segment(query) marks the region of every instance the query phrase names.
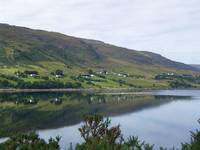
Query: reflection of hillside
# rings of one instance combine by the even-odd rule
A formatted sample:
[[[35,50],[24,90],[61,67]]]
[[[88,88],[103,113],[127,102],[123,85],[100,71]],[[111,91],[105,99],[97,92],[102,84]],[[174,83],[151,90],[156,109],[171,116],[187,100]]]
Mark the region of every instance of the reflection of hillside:
[[[81,93],[71,94],[66,94],[62,93],[58,94],[49,94],[45,95],[37,93],[33,94],[20,94],[0,95],[0,101],[1,99],[0,108],[0,133],[1,137],[6,136],[13,134],[17,132],[25,132],[30,130],[43,129],[56,128],[76,124],[80,122],[83,115],[85,114],[100,113],[106,116],[111,116],[120,115],[137,111],[144,109],[155,107],[162,105],[171,101],[187,97],[165,96],[152,96],[148,95],[144,96],[128,95],[109,95],[105,96],[101,95],[89,95]],[[31,98],[37,100],[37,104],[25,105],[22,103],[15,104],[16,100],[20,101],[25,99]],[[62,103],[58,105],[51,103],[51,100],[55,98],[62,99]]]

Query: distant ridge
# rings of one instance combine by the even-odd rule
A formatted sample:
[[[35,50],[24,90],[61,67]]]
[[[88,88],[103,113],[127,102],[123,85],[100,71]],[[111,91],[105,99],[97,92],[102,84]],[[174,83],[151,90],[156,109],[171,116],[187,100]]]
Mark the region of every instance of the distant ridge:
[[[200,70],[200,64],[191,64],[191,66]]]

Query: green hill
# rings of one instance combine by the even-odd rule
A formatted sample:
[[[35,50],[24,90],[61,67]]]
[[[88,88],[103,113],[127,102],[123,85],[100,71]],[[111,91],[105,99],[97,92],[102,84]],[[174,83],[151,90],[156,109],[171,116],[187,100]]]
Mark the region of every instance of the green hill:
[[[178,74],[192,74],[196,76],[198,69],[188,65],[170,60],[157,54],[149,52],[132,50],[104,43],[99,41],[77,38],[54,32],[50,32],[39,30],[34,30],[23,27],[12,26],[5,24],[0,24],[0,68],[1,74],[0,81],[7,81],[13,85],[19,82],[14,80],[6,79],[4,75],[9,76],[14,76],[18,72],[23,72],[29,70],[33,70],[39,72],[39,77],[35,78],[23,77],[19,80],[32,83],[46,81],[47,76],[50,81],[71,82],[81,82],[83,87],[116,87],[120,86],[125,87],[130,86],[151,87],[153,86],[164,87],[168,86],[168,83],[164,81],[160,82],[155,81],[154,78],[157,74],[172,72]],[[96,75],[90,80],[84,81],[77,79],[80,75],[88,73],[88,70],[92,70]],[[63,71],[65,75],[61,78],[57,79],[51,74],[59,69]],[[97,75],[97,72],[101,72],[103,70],[108,73],[105,75]],[[123,75],[126,75],[126,78],[122,78]]]

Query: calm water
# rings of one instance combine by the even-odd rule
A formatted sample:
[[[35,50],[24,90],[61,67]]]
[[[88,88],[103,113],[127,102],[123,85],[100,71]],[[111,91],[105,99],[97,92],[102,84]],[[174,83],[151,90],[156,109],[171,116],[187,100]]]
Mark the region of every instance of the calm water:
[[[190,139],[190,131],[194,130],[199,127],[197,121],[200,117],[200,91],[196,90],[168,90],[164,91],[155,91],[148,95],[136,95],[132,94],[118,95],[104,95],[80,93],[46,93],[22,94],[24,93],[16,94],[0,94],[0,120],[1,118],[0,127],[0,136],[4,141],[3,137],[7,137],[18,132],[26,132],[32,130],[36,130],[42,138],[48,139],[50,137],[55,137],[58,135],[62,137],[60,144],[63,149],[67,147],[72,142],[73,144],[82,142],[78,129],[81,125],[83,114],[99,113],[112,118],[112,125],[120,124],[124,138],[134,135],[147,142],[158,146],[170,147],[174,146],[179,147],[182,142],[188,142]],[[29,104],[30,99],[34,100],[34,104]],[[56,98],[61,102],[58,103],[54,102]]]

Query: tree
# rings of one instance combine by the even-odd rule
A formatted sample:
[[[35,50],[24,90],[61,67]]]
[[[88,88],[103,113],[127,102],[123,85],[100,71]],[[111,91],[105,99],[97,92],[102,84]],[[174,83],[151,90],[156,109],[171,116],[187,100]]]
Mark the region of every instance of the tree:
[[[92,150],[101,149],[120,149],[120,143],[122,140],[122,138],[121,131],[119,126],[120,125],[109,128],[110,122],[109,118],[105,119],[99,115],[89,115],[91,116],[86,116],[84,119],[84,124],[79,130],[81,134],[81,136],[85,141],[86,142],[81,145],[77,145],[77,149],[88,149]],[[117,143],[117,140],[119,140],[119,143]]]

